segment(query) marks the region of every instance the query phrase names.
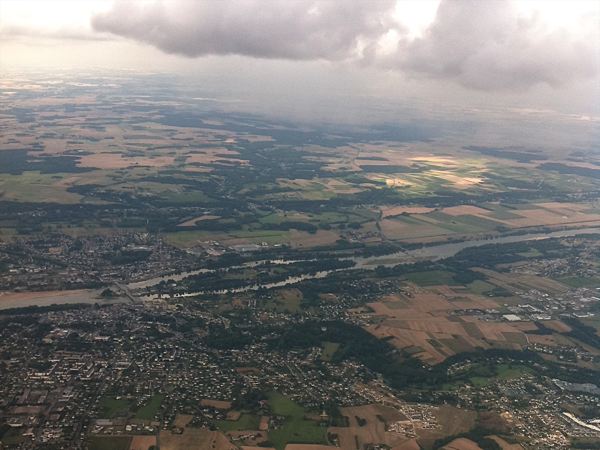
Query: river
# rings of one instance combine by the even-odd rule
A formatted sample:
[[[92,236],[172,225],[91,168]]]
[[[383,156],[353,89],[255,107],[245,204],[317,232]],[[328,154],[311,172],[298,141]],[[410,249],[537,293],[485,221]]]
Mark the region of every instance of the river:
[[[496,237],[492,238],[439,244],[380,256],[339,258],[342,260],[350,260],[356,263],[351,267],[338,269],[291,277],[277,282],[261,284],[250,284],[242,287],[224,290],[212,291],[201,291],[179,294],[175,294],[175,298],[183,298],[206,294],[238,293],[257,290],[263,288],[268,289],[292,285],[305,280],[324,278],[334,272],[346,270],[372,270],[379,266],[392,267],[401,264],[409,264],[424,260],[434,261],[454,256],[463,249],[491,244],[503,244],[561,237],[569,237],[590,234],[600,234],[600,228],[575,229],[561,230],[543,233],[531,233]],[[164,280],[180,281],[186,277],[199,274],[216,272],[216,269],[199,269],[174,275],[167,275],[144,281],[129,284],[128,287],[133,290],[151,287]],[[232,269],[254,267],[267,263],[283,265],[307,260],[267,260],[253,261],[245,264],[222,269],[226,271]],[[158,294],[153,294],[142,297],[146,299],[159,298]]]

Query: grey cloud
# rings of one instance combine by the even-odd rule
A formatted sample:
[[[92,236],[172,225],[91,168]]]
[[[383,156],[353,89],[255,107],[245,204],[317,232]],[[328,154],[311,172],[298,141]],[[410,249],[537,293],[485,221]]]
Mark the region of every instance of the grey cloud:
[[[576,79],[590,77],[597,73],[599,52],[597,39],[576,40],[564,30],[547,30],[537,18],[520,18],[510,2],[505,0],[443,0],[438,9],[435,20],[422,37],[411,41],[401,41],[395,55],[384,62],[388,67],[439,79],[451,79],[469,88],[485,90],[525,89],[537,84],[546,83],[554,87],[560,86]]]
[[[223,1],[157,0],[153,2],[117,0],[109,12],[92,17],[92,26],[97,31],[110,33],[150,44],[166,52],[192,57],[234,54],[260,58],[303,60],[321,59],[330,61],[349,60],[368,66],[384,68],[414,76],[450,80],[472,89],[485,90],[523,90],[537,84],[545,83],[555,87],[579,79],[592,77],[598,70],[598,39],[576,40],[564,30],[548,30],[535,18],[520,18],[508,0],[442,0],[434,21],[421,37],[409,40],[400,25],[391,19],[396,0],[237,0]],[[402,36],[395,51],[383,53],[377,42],[392,28]]]
[[[388,29],[386,23],[394,6],[394,0],[352,1],[318,0],[252,0],[212,1],[171,0],[154,2],[149,4],[129,1],[118,1],[108,13],[95,16],[92,20],[93,28],[99,31],[105,31],[151,44],[168,53],[180,54],[192,57],[213,54],[234,54],[265,58],[338,60],[347,58],[355,53],[362,40],[371,41]]]

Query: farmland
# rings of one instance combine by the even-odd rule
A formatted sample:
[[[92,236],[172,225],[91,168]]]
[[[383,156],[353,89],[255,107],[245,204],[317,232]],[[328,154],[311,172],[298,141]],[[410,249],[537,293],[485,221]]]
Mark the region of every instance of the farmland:
[[[271,409],[274,414],[285,417],[283,424],[280,427],[269,432],[269,438],[277,450],[284,450],[286,443],[299,443],[322,444],[326,443],[326,431],[314,421],[305,419],[306,411],[301,406],[279,394],[273,392],[269,394],[268,398]]]
[[[151,116],[152,100],[133,96],[126,105],[141,112],[106,124],[107,113],[96,105],[107,94],[100,89],[85,95],[75,95],[37,104],[33,99],[20,103],[31,115],[45,117],[51,110],[55,115],[37,123],[6,119],[0,159],[6,162],[0,172],[0,198],[26,206],[41,203],[72,205],[108,205],[104,212],[87,215],[86,233],[92,233],[109,223],[118,227],[166,232],[170,242],[187,249],[212,240],[228,245],[260,243],[306,248],[337,245],[344,240],[371,245],[386,241],[413,242],[440,241],[538,227],[573,227],[600,223],[600,212],[593,202],[571,200],[576,189],[597,189],[599,180],[589,172],[573,173],[563,170],[564,160],[535,153],[512,160],[479,145],[448,149],[438,142],[403,144],[383,135],[378,143],[358,135],[334,138],[318,131],[302,132],[313,144],[298,144],[297,130],[273,131],[270,125],[256,118],[249,127],[244,118],[199,111],[185,101],[176,106],[181,110],[190,109],[189,119],[183,119],[180,113],[166,111],[163,118]],[[70,219],[68,228],[63,221],[46,218],[43,227],[63,231],[84,224]],[[64,110],[66,104],[75,104],[90,116],[86,123]],[[129,208],[127,221],[117,218],[115,208]],[[21,219],[20,228],[37,227],[35,219]],[[0,227],[8,231],[14,224],[10,218],[0,219]],[[155,212],[168,209],[169,217]]]
[[[437,124],[381,127],[299,123],[232,110],[189,90],[167,91],[168,79],[156,74],[86,79],[85,86],[42,80],[33,89],[21,80],[0,91],[0,247],[1,372],[0,441],[9,446],[55,440],[60,447],[244,450],[306,450],[390,448],[398,450],[473,448],[563,448],[594,433],[565,415],[565,410],[593,427],[600,356],[598,305],[600,237],[600,157],[586,148],[493,147],[476,134],[439,137]]]

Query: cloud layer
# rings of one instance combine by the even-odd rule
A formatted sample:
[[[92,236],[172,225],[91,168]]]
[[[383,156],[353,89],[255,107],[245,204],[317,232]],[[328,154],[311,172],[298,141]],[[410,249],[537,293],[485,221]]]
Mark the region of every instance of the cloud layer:
[[[305,60],[321,58],[335,60],[352,57],[363,41],[373,41],[390,27],[386,23],[395,4],[394,0],[361,1],[301,0],[286,1],[252,0],[212,1],[170,0],[147,3],[124,1],[116,2],[112,11],[93,17],[92,24],[97,31],[105,31],[151,44],[166,52],[180,54],[192,57],[213,54],[234,54],[265,58],[277,58]]]
[[[393,19],[395,0],[368,0],[346,1],[322,0],[234,0],[226,1],[158,0],[152,3],[118,0],[109,12],[94,17],[91,22],[96,31],[108,32],[152,45],[166,52],[191,57],[234,54],[252,57],[303,60],[321,59],[330,61],[349,60],[417,76],[451,80],[469,88],[484,90],[522,90],[541,83],[557,87],[579,79],[592,77],[597,73],[599,54],[597,35],[587,39],[581,32],[577,37],[564,30],[547,28],[536,16],[522,17],[508,0],[442,0],[434,20],[420,38],[409,39],[400,24]],[[394,45],[381,46],[391,31],[398,37]]]
[[[387,64],[392,67],[437,78],[454,80],[467,87],[486,90],[507,89],[524,89],[539,83],[546,83],[554,87],[563,85],[574,79],[592,77],[598,68],[598,49],[593,47],[593,43],[575,39],[563,30],[547,30],[538,17],[521,18],[509,2],[500,0],[462,0],[458,1],[445,1],[440,4],[435,20],[422,37],[414,40],[401,42],[396,52]]]

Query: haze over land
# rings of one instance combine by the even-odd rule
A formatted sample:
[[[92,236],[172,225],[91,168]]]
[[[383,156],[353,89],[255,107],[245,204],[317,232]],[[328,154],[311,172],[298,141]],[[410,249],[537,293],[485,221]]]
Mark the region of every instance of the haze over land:
[[[600,150],[600,1],[394,0],[345,2],[324,0],[266,1],[117,0],[71,1],[0,0],[0,448],[23,449],[233,450],[516,449],[597,448],[600,444]]]
[[[374,120],[386,122],[434,121],[434,125],[477,133],[483,139],[509,139],[535,146],[536,139],[547,137],[546,143],[567,146],[565,135],[587,147],[597,138],[598,101],[599,36],[598,25],[599,8],[597,1],[452,2],[426,1],[329,2],[311,1],[279,2],[232,1],[225,8],[214,2],[172,1],[164,2],[142,1],[39,2],[2,0],[0,19],[3,70],[22,67],[46,71],[50,68],[88,70],[94,69],[148,71],[173,74],[186,78],[177,83],[187,88],[194,86],[208,97],[226,103],[226,108],[301,119],[359,124]],[[577,128],[577,133],[555,132],[559,125]]]

